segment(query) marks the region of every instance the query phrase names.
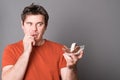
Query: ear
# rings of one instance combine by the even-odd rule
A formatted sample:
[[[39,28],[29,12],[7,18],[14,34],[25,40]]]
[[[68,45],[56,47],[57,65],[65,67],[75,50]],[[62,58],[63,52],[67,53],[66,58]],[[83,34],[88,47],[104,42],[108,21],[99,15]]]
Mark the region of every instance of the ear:
[[[22,20],[21,22],[21,24],[22,30],[24,28],[24,24]]]
[[[25,35],[25,29],[23,21],[21,21],[21,27]]]

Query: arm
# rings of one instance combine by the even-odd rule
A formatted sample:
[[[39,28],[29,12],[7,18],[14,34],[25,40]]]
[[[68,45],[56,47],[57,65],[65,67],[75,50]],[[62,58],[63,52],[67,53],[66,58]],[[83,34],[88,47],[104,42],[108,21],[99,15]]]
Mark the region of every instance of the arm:
[[[12,80],[23,80],[24,75],[29,61],[30,54],[32,50],[32,44],[34,41],[34,39],[32,38],[28,38],[30,37],[25,36],[23,40],[24,50],[24,51],[17,61],[15,65],[10,65],[3,67],[2,72],[2,80],[9,80],[7,79]]]
[[[62,68],[61,70],[61,74],[62,80],[78,80],[77,72],[77,68],[76,67],[72,68],[64,67],[66,68]]]
[[[83,54],[83,51],[81,51],[79,55],[75,56],[77,55],[73,54],[70,55],[67,53],[64,54],[64,58],[66,59],[67,65],[66,67],[61,69],[61,74],[62,80],[78,80],[77,71],[76,65],[78,60],[82,58]]]
[[[29,55],[24,52],[20,57],[16,63],[15,65],[10,65],[3,67],[2,72],[2,80],[9,80],[7,79],[12,80],[22,80],[24,76],[24,74],[26,70],[27,65],[29,60]]]

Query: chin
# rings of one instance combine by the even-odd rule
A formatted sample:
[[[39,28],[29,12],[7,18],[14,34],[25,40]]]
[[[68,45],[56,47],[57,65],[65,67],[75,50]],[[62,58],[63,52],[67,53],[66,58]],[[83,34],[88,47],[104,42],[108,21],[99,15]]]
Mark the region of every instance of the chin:
[[[41,40],[43,38],[35,38],[36,43],[37,42]]]

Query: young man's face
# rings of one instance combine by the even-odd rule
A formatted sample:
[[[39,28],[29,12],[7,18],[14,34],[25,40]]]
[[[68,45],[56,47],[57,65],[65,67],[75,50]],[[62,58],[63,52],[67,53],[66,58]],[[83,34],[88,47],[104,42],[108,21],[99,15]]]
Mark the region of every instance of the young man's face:
[[[22,22],[22,28],[25,34],[25,35],[32,36],[34,37],[35,41],[37,41],[41,40],[46,28],[44,16],[42,15],[27,15],[25,20],[23,24]]]

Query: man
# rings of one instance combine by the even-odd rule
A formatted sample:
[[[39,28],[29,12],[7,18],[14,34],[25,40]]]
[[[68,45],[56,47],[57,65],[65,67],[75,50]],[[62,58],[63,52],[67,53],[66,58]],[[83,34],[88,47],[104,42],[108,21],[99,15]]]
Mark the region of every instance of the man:
[[[8,45],[5,49],[3,54],[2,61],[2,80],[77,80],[76,66],[76,62],[82,57],[83,53],[83,51],[82,50],[78,56],[77,54],[77,56],[73,54],[69,55],[64,55],[63,57],[63,53],[65,53],[63,50],[63,45],[59,44],[60,43],[53,42],[49,40],[43,39],[43,35],[46,29],[47,29],[48,21],[49,17],[47,12],[42,6],[38,5],[31,4],[30,6],[25,7],[21,15],[21,20],[22,18],[21,24],[25,35],[23,39],[23,40],[20,41],[16,43]]]

